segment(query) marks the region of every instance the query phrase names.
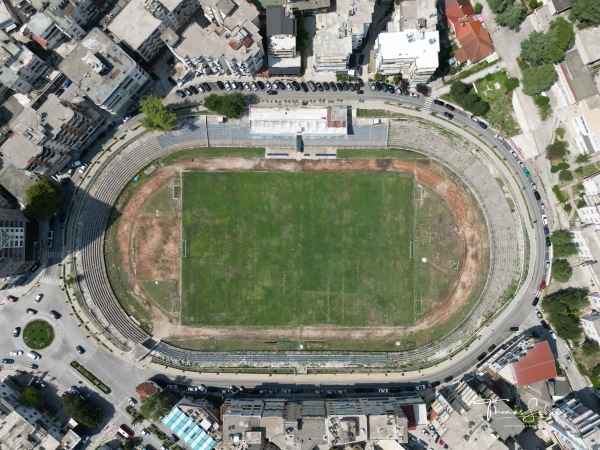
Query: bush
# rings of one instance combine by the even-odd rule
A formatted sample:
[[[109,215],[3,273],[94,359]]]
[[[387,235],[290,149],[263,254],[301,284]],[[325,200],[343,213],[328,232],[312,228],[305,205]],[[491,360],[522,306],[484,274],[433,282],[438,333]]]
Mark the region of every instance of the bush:
[[[577,201],[576,207],[578,208],[582,208],[588,205],[586,204],[585,200],[581,199]]]
[[[510,92],[518,87],[520,83],[518,78],[514,77],[508,77],[504,84],[505,89],[509,92]]]
[[[550,101],[548,97],[543,95],[534,95],[533,98],[542,119],[542,120],[546,120],[550,117],[552,113],[552,109],[550,105]]]
[[[568,196],[567,196],[561,191],[559,186],[558,185],[554,185],[552,188],[552,190],[554,193],[559,203],[564,203],[568,201],[569,200]]]
[[[565,134],[566,130],[565,129],[561,127],[557,127],[555,130],[555,132],[556,136],[562,140],[563,139],[564,139]],[[585,156],[584,154],[583,156]]]
[[[569,262],[565,259],[557,259],[552,266],[552,275],[555,280],[559,282],[565,282],[569,281],[572,275],[573,270]]]
[[[550,167],[552,168],[550,169],[551,173],[556,173],[562,170],[565,170],[569,168],[570,167],[568,163],[564,162],[558,164]]]
[[[454,102],[461,106],[462,108],[471,112],[476,115],[481,116],[485,114],[489,109],[489,104],[480,97],[472,88],[472,86],[467,85],[461,81],[454,81],[451,86],[449,93]]]
[[[482,4],[480,3],[475,3],[474,8],[474,13],[476,14],[480,14],[482,12],[483,8]]]
[[[573,180],[574,178],[572,172],[569,170],[562,170],[559,174],[559,179],[562,181],[568,182]]]

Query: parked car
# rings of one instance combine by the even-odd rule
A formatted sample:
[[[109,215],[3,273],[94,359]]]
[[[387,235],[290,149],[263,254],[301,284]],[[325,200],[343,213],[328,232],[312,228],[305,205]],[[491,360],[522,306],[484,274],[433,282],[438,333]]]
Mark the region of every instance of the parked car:
[[[550,328],[548,332],[552,338],[556,340],[556,336],[555,332],[551,329]]]
[[[84,164],[80,166],[79,171],[82,174],[87,170],[88,166],[88,164]]]
[[[21,331],[21,327],[15,327],[13,331],[13,337],[17,337],[19,336]]]
[[[487,356],[487,352],[484,352],[480,354],[477,358],[478,361],[482,361]]]
[[[568,364],[572,364],[572,362],[573,362],[571,357],[567,355],[565,358],[568,363]]]
[[[500,135],[499,134],[495,134],[495,136],[494,136],[498,141],[503,142],[504,142],[504,138]]]
[[[416,391],[423,390],[427,389],[426,388],[426,385],[416,385],[415,388]]]
[[[265,84],[261,81],[257,81],[256,83],[258,87],[260,90],[264,90],[265,88]]]
[[[539,309],[536,308],[535,311],[536,316],[541,319],[543,318],[542,314]]]
[[[77,353],[82,354],[86,353],[85,352],[85,350],[81,345],[77,345],[75,349],[76,349]]]
[[[541,218],[544,225],[548,225],[548,219],[546,215],[542,215]]]
[[[267,93],[269,95],[277,95],[277,91],[275,90],[268,90]]]
[[[217,82],[216,80],[216,86],[221,90],[225,89],[225,85],[224,84],[222,81],[218,80]]]
[[[185,92],[181,90],[180,91],[179,89],[175,91],[177,95],[181,97],[181,98],[185,98],[186,96]]]
[[[251,82],[250,85],[250,86],[253,91],[257,91],[258,89],[258,87],[255,82]]]
[[[452,120],[454,116],[454,115],[448,112],[444,112],[443,115],[448,118]]]
[[[140,433],[144,436],[149,436],[150,434],[150,433],[146,428],[142,428],[144,429],[141,429]]]
[[[445,384],[446,383],[450,382],[453,378],[453,376],[451,375],[447,377],[444,380]]]
[[[54,319],[59,319],[61,316],[61,314],[54,310],[51,310],[49,313],[50,316]]]
[[[542,280],[540,284],[540,289],[542,290],[546,289],[547,286],[546,281],[547,280]]]
[[[442,101],[437,99],[435,99],[433,100],[434,104],[441,106],[445,106],[445,102]]]
[[[379,388],[378,391],[380,393],[387,393],[390,391],[386,388]]]
[[[302,89],[305,93],[308,92],[309,89],[307,84],[305,82],[301,82],[300,85]]]
[[[14,360],[13,359],[5,358],[3,359],[2,360],[2,364],[13,364],[14,362]]]
[[[552,245],[550,237],[546,237],[546,246],[549,247]]]
[[[539,302],[539,297],[535,297],[533,301],[532,306],[536,306]]]
[[[13,350],[15,351],[10,351],[9,355],[10,354],[12,356],[18,356],[23,355],[23,351],[21,350]]]
[[[515,326],[511,327],[508,329],[512,332],[516,332],[519,331],[519,327]]]
[[[312,81],[308,81],[308,85],[312,92],[316,92],[317,90],[317,88],[314,82]]]
[[[199,94],[199,92],[200,92],[196,86],[190,85],[188,89],[190,90],[192,94]]]
[[[358,64],[361,65],[363,64],[365,57],[364,53],[363,55],[362,53],[359,57],[359,59]]]
[[[317,89],[321,92],[325,91],[324,90],[324,89],[323,85],[319,82],[317,82],[316,85]]]
[[[131,406],[135,406],[137,403],[137,399],[136,401],[133,397],[129,397],[127,401],[128,401],[128,402]]]
[[[295,90],[296,91],[300,91],[301,89],[301,87],[299,83],[295,81],[294,82],[293,80],[292,85]]]
[[[455,111],[456,108],[453,106],[447,103],[445,104],[445,108],[451,111]]]
[[[7,295],[4,299],[5,302],[16,302],[18,300],[17,297],[16,297],[12,295]]]
[[[543,320],[540,322],[542,326],[546,329],[549,329],[550,328],[548,324],[545,320]]]
[[[176,86],[177,84],[177,83],[170,75],[167,79],[167,80],[172,86]]]
[[[550,231],[549,233],[549,228],[547,226],[543,226],[544,233],[545,235],[549,235]]]
[[[539,201],[541,200],[541,196],[537,190],[536,190],[532,193],[534,194],[534,198]]]
[[[27,308],[26,311],[27,315],[28,314],[34,315],[37,314],[37,310],[36,310],[32,308]]]

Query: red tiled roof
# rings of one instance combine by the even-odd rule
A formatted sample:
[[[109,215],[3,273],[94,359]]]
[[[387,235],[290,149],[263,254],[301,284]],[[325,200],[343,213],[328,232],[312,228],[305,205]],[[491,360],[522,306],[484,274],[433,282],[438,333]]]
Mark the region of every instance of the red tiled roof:
[[[480,21],[470,17],[468,19],[464,19],[454,23],[455,32],[461,46],[455,53],[455,58],[461,63],[468,61],[474,63],[491,54],[494,50],[492,40],[488,32]]]
[[[526,356],[522,357],[516,362],[511,365],[515,376],[517,387],[529,385],[541,381],[557,377],[555,361],[547,341],[535,343],[533,348],[528,350]]]
[[[141,401],[142,400],[146,399],[149,395],[158,393],[159,391],[155,384],[150,382],[143,382],[136,386],[136,392],[139,396]]]
[[[474,14],[474,10],[469,0],[445,0],[445,14],[447,21],[449,27],[460,18],[466,17]]]

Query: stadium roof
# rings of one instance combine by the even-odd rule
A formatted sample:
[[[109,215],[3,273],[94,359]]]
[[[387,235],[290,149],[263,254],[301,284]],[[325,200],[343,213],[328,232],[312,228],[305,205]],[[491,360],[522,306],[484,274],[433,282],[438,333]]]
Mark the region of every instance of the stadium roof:
[[[315,107],[266,107],[256,106],[251,108],[250,115],[251,133],[258,134],[293,134],[300,133],[318,135],[347,135],[347,107],[343,106]]]

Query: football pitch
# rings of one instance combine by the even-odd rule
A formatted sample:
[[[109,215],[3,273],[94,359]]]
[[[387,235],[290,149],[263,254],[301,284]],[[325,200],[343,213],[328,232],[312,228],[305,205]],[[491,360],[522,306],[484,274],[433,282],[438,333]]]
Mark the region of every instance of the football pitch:
[[[182,227],[183,231],[181,324],[185,325],[298,327],[312,325],[367,326],[386,325],[412,325],[415,321],[414,292],[415,268],[410,249],[414,238],[414,181],[411,173],[382,173],[351,171],[286,173],[280,172],[219,172],[187,171],[182,174]]]

